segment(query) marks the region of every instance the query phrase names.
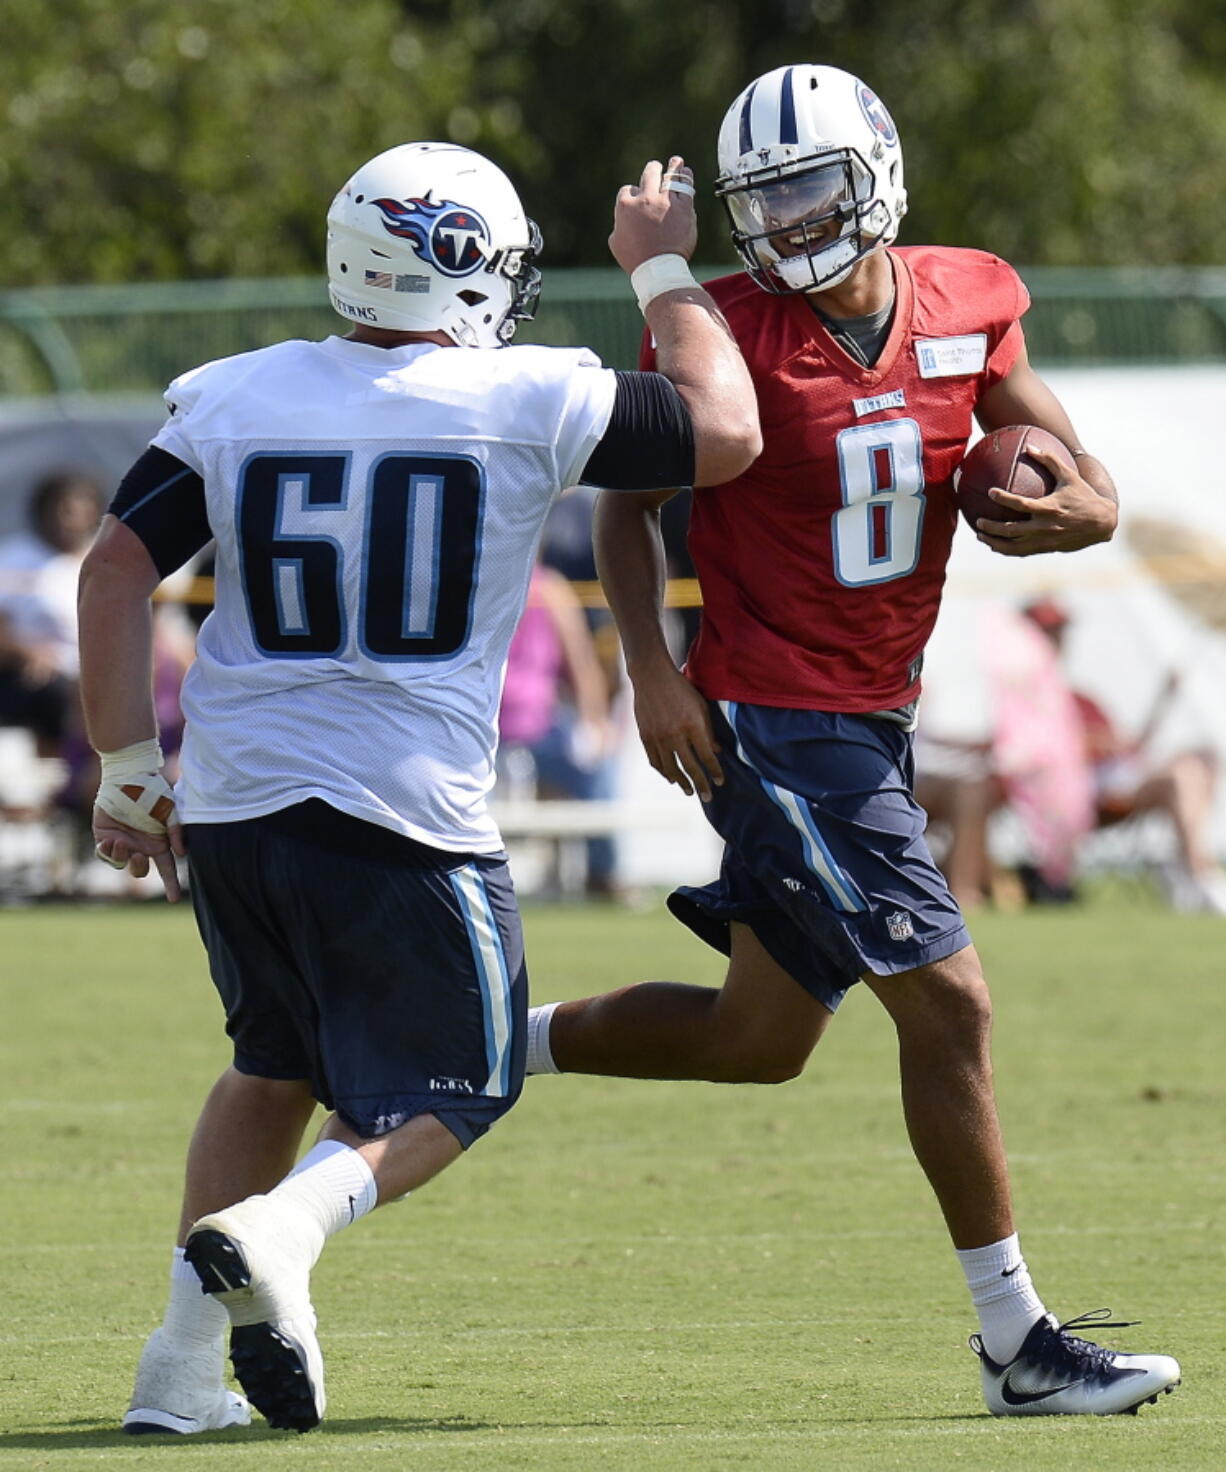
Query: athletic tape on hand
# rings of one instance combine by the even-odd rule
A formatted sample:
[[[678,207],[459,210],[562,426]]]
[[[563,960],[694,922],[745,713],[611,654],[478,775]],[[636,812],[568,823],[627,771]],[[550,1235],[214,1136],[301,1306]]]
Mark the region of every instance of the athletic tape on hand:
[[[162,834],[177,818],[173,791],[159,771],[163,758],[157,739],[151,738],[112,752],[100,752],[101,782],[95,803],[112,817],[129,828],[152,834]]]
[[[101,782],[95,804],[126,827],[146,833],[158,835],[165,833],[167,828],[178,821],[173,791],[160,773],[145,772],[120,784],[110,781]]]
[[[159,771],[163,764],[163,754],[156,738],[149,738],[110,752],[99,752],[102,780],[120,782]]]

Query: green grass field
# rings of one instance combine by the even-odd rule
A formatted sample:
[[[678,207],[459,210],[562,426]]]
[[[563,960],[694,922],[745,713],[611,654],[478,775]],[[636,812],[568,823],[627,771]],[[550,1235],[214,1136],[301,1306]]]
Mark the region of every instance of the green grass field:
[[[227,1060],[225,1042],[188,909],[157,906],[0,912],[4,1132],[0,1468],[130,1466],[185,1469],[728,1469],[1111,1469],[1218,1469],[1226,1464],[1226,1318],[1223,1292],[1226,924],[1165,914],[1142,894],[1120,891],[1078,911],[983,917],[975,928],[996,995],[998,1082],[1027,1258],[1049,1305],[1064,1317],[1103,1305],[1144,1322],[1112,1342],[1177,1354],[1185,1384],[1137,1417],[996,1422],[984,1413],[967,1336],[975,1327],[958,1270],[902,1132],[891,1029],[871,995],[854,992],[801,1080],[775,1089],[551,1077],[530,1081],[518,1110],[438,1183],[334,1239],[317,1270],[314,1293],[329,1370],[329,1419],[305,1439],[257,1427],[188,1441],[130,1440],[117,1431],[141,1342],[160,1314],[185,1141],[204,1091]],[[720,964],[656,907],[646,913],[530,908],[526,920],[535,999],[562,998],[652,975],[717,982]]]

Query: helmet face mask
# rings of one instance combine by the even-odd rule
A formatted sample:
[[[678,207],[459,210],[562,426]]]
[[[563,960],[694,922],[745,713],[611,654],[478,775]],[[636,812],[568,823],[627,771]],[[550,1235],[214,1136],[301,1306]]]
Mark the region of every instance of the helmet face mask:
[[[871,174],[853,152],[845,149],[814,157],[809,168],[794,166],[784,173],[778,165],[717,189],[732,225],[733,241],[757,281],[773,292],[810,291],[837,284],[866,251],[858,212],[871,186]]]
[[[844,281],[860,260],[894,238],[906,206],[898,132],[880,100],[857,78],[831,67],[796,66],[781,68],[757,80],[740,95],[726,114],[719,138],[720,175],[715,189],[728,214],[734,243],[754,281],[774,294],[826,290]]]
[[[510,342],[519,321],[532,317],[541,286],[536,260],[541,248],[540,231],[524,212],[513,186],[502,171],[481,155],[452,144],[424,142],[402,145],[375,157],[357,171],[337,195],[329,212],[327,254],[330,298],[334,309],[348,320],[394,331],[447,333],[459,346],[496,347]]]
[[[510,342],[519,321],[533,319],[539,299],[542,279],[540,269],[536,264],[543,247],[541,232],[535,221],[528,218],[529,240],[527,247],[506,250],[500,253],[501,258],[487,265],[488,271],[499,270],[511,284],[512,300],[506,316],[498,329],[500,338],[505,344]]]

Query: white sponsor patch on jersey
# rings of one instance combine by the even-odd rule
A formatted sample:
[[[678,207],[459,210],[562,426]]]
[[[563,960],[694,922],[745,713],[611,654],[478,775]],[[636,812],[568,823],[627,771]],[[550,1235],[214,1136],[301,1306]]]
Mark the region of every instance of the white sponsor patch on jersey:
[[[905,393],[901,390],[896,390],[872,397],[853,399],[852,404],[854,413],[858,417],[885,409],[905,407]]]
[[[968,376],[982,371],[986,365],[987,337],[983,332],[955,337],[917,340],[915,346],[920,376],[926,379],[948,376]]]

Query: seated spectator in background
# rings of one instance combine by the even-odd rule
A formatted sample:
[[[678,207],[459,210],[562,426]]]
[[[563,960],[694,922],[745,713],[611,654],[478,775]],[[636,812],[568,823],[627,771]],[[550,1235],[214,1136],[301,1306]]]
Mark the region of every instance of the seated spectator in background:
[[[154,705],[165,768],[169,782],[177,780],[179,773],[179,756],[185,725],[180,699],[183,680],[195,656],[196,627],[181,604],[165,602],[155,605],[153,627],[153,687]]]
[[[669,580],[693,580],[696,589],[696,570],[688,548],[688,528],[693,491],[682,489],[659,508],[660,526],[666,561],[666,573]],[[664,625],[679,665],[683,664],[687,653],[698,634],[701,618],[701,603],[697,601],[692,604],[685,603],[670,610],[671,619]],[[674,643],[674,631],[678,634]]]
[[[556,569],[538,563],[532,575],[528,603],[510,646],[500,713],[499,779],[502,797],[513,793],[519,783],[533,786],[537,796],[586,800],[607,799],[613,796],[614,747],[608,687],[582,606],[568,580]],[[587,840],[586,892],[592,897],[617,898],[620,892],[615,841],[609,835]]]
[[[1166,677],[1138,734],[1130,739],[1121,732],[1098,702],[1084,692],[1073,691],[1083,730],[1086,753],[1094,784],[1096,827],[1108,827],[1144,812],[1164,812],[1170,820],[1176,842],[1177,860],[1161,872],[1170,902],[1176,910],[1226,914],[1226,879],[1209,849],[1208,831],[1216,793],[1217,761],[1211,750],[1186,750],[1161,759],[1148,753],[1153,739],[1179,688],[1179,673],[1172,670]],[[1049,641],[1057,653],[1062,655],[1069,617],[1063,607],[1050,598],[1028,604],[1024,613]]]
[[[78,672],[76,602],[78,570],[100,522],[105,502],[103,490],[92,478],[77,472],[47,474],[35,487],[29,503],[30,529],[0,541],[0,724],[26,727],[34,733],[42,756],[62,755],[65,742],[82,732],[75,691]]]
[[[40,756],[62,758],[67,776],[55,804],[77,823],[81,860],[93,850],[90,821],[98,780],[96,759],[85,738],[78,692],[77,588],[81,565],[99,526],[107,497],[99,482],[80,471],[58,471],[45,475],[36,485],[29,500],[29,529],[0,541],[0,725],[22,727],[32,732]],[[177,697],[182,678],[194,651],[182,617],[160,605],[154,618],[154,693],[168,765],[173,764],[183,725]]]
[[[596,487],[577,486],[556,500],[547,517],[540,553],[540,562],[562,573],[572,583],[590,583],[599,588],[593,541],[594,502],[599,493]],[[669,579],[694,577],[694,570],[685,545],[691,491],[679,492],[659,510],[667,561],[666,572]],[[609,690],[617,694],[624,688],[624,672],[620,643],[613,619],[601,592],[599,601],[584,607],[584,614],[594,639]],[[664,615],[667,643],[678,665],[682,664],[696,630],[699,608],[667,608]]]
[[[926,652],[916,749],[916,796],[932,821],[945,827],[947,842],[939,861],[954,894],[964,909],[980,902],[995,888],[988,847],[988,818],[1000,806],[1013,808],[1025,837],[1030,860],[1021,869],[1028,899],[1060,903],[1074,898],[1073,880],[1079,843],[1093,825],[1092,790],[1076,705],[1051,646],[1017,610],[1003,603],[985,603],[967,617],[942,617]]]

